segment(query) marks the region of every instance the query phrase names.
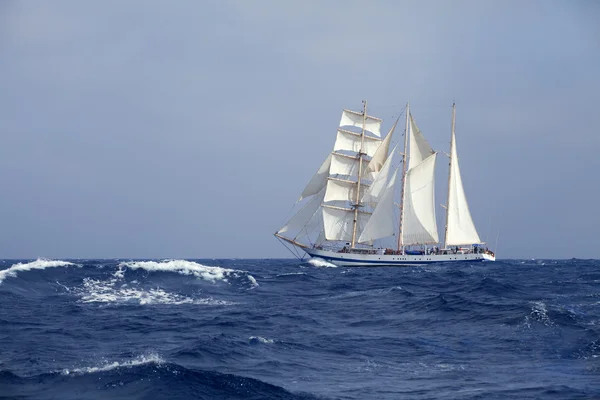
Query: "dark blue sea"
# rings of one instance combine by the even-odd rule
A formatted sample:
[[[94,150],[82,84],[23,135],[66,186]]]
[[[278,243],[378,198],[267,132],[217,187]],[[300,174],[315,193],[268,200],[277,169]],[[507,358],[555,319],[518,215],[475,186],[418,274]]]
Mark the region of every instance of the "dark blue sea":
[[[5,260],[0,262],[0,399],[596,399],[600,398],[600,260],[522,260],[390,268],[338,268],[319,260],[231,260]]]

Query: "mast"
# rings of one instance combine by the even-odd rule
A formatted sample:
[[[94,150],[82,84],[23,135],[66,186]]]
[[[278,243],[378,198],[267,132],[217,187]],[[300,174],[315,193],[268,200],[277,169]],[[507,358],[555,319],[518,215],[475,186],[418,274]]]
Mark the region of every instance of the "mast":
[[[409,117],[410,113],[409,108],[409,104],[407,101],[406,110],[406,118],[404,148],[402,162],[403,163],[402,180],[401,200],[400,209],[399,227],[398,240],[398,245],[397,250],[399,251],[403,247],[402,238],[402,228],[404,212],[404,200],[406,183],[407,163],[406,161],[407,157],[408,137],[409,131]]]
[[[455,107],[455,103],[453,103],[452,115],[451,134],[450,151],[449,160],[448,183],[448,188],[446,208],[446,219],[444,239],[444,248],[448,248],[447,247],[448,223],[449,213],[450,185],[451,179],[451,174],[452,168],[451,170],[452,160],[452,150],[455,134],[455,113],[456,109]]]
[[[361,145],[360,150],[358,154],[359,161],[359,165],[357,181],[356,197],[355,200],[354,211],[353,230],[352,237],[351,248],[355,248],[356,240],[356,235],[358,215],[358,211],[360,199],[360,191],[362,171],[363,151],[365,132],[365,128],[367,113],[367,100],[363,100],[363,121],[361,135]]]

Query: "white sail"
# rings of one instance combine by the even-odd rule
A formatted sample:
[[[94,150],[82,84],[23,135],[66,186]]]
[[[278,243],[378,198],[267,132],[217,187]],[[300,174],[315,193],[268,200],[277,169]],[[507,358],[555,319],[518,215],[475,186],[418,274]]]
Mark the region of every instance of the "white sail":
[[[353,224],[354,218],[354,210],[331,207],[324,206],[322,207],[323,215],[323,220],[325,236],[326,240],[352,241]],[[359,236],[369,217],[369,214],[358,212],[358,219],[357,236]]]
[[[409,133],[410,142],[409,161],[408,165],[408,169],[415,167],[421,163],[422,161],[431,156],[434,152],[433,150],[418,128],[411,114],[410,116]]]
[[[343,180],[341,179],[329,178],[326,188],[326,193],[324,198],[324,202],[335,201],[348,201],[353,203],[356,201],[356,197],[357,183],[353,181]],[[361,197],[365,190],[369,187],[363,184],[360,189]]]
[[[425,244],[438,243],[439,241],[435,213],[435,199],[434,186],[435,164],[437,153],[434,153],[419,164],[408,171],[405,178],[406,182],[404,201],[404,215],[402,223],[402,241],[403,245]]]
[[[385,138],[380,144],[369,163],[369,164],[365,170],[365,174],[377,172],[381,170],[386,161],[388,157],[389,146],[390,146],[392,136],[397,124],[398,120],[396,121],[390,130]]]
[[[363,114],[361,113],[349,110],[343,110],[343,111],[339,127],[348,126],[355,127],[361,129],[363,128]],[[382,120],[371,116],[367,116],[364,120],[364,124],[365,130],[370,132],[378,137],[382,136],[380,132]]]
[[[474,225],[464,191],[460,171],[456,147],[456,140],[453,132],[451,143],[451,155],[448,197],[446,246],[450,246],[464,244],[474,244],[481,243],[481,240]]]
[[[342,175],[354,177],[358,177],[359,162],[357,158],[337,153],[332,153],[331,164],[329,173],[332,175]],[[367,167],[369,162],[363,159],[362,166],[363,168]]]
[[[322,214],[318,208],[313,215],[305,225],[295,237],[295,241],[299,241],[304,238],[310,236],[314,237],[317,232],[319,233],[319,237],[323,232],[322,226],[323,228]]]
[[[318,193],[326,184],[329,171],[331,163],[332,156],[330,153],[306,187],[298,200],[298,202],[305,198]]]
[[[364,153],[366,153],[369,157],[373,157],[379,147],[382,140],[380,139],[365,135],[364,142],[361,138],[361,134],[341,129],[338,129],[336,140],[334,147],[334,151],[343,150],[358,153],[361,149],[361,145]]]
[[[391,169],[391,165],[393,161],[393,156],[396,152],[398,145],[398,143],[392,151],[379,172],[374,174],[376,175],[373,181],[362,197],[361,202],[366,203],[373,205],[377,203],[388,183],[390,173]]]
[[[297,213],[280,229],[277,233],[281,234],[290,231],[293,233],[298,231],[305,227],[305,226],[311,219],[320,207],[322,202],[325,195],[325,190],[323,187],[316,197],[314,197]]]
[[[381,238],[392,236],[395,231],[395,221],[392,217],[395,206],[393,199],[397,172],[396,170],[382,194],[380,199],[373,213],[366,224],[358,240],[361,243],[368,243]]]

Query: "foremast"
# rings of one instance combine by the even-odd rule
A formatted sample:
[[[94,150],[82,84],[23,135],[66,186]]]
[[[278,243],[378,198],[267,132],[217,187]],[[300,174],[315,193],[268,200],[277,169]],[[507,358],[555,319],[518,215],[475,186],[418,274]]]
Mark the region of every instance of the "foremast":
[[[353,204],[354,210],[354,214],[352,236],[351,247],[355,249],[356,241],[356,236],[358,220],[358,215],[360,204],[360,192],[362,172],[363,157],[366,153],[363,152],[364,145],[365,129],[366,120],[367,114],[367,100],[363,100],[363,116],[361,134],[361,142],[360,149],[357,155],[359,164],[358,169],[358,178],[356,184],[356,190],[355,203]]]
[[[363,101],[363,110],[359,111],[343,110],[333,150],[326,158],[302,193],[297,203],[303,199],[307,199],[303,206],[275,233],[276,237],[299,247],[316,247],[327,241],[346,242],[346,246],[357,249],[361,243],[372,247],[373,240],[395,235],[396,221],[389,218],[395,207],[393,200],[396,172],[391,166],[392,160],[389,151],[390,141],[398,121],[395,122],[383,140],[381,136],[381,126],[382,120],[367,114],[367,102]],[[397,152],[395,147],[391,153]],[[320,232],[315,231],[320,227]]]

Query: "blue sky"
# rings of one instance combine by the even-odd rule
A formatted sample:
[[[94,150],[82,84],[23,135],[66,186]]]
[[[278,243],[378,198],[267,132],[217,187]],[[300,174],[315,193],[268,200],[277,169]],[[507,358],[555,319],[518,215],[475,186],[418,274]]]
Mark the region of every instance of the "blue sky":
[[[368,99],[371,113],[384,119],[388,128],[408,100],[415,119],[434,148],[447,151],[452,101],[457,103],[457,136],[463,179],[474,219],[483,237],[500,232],[499,256],[510,258],[600,258],[597,242],[600,152],[600,7],[595,1],[303,1],[190,1],[16,2],[0,2],[0,186],[2,190],[0,242],[0,257],[165,257],[188,258],[247,257],[286,257],[290,254],[271,236],[332,146],[342,107],[360,109],[362,99]]]

